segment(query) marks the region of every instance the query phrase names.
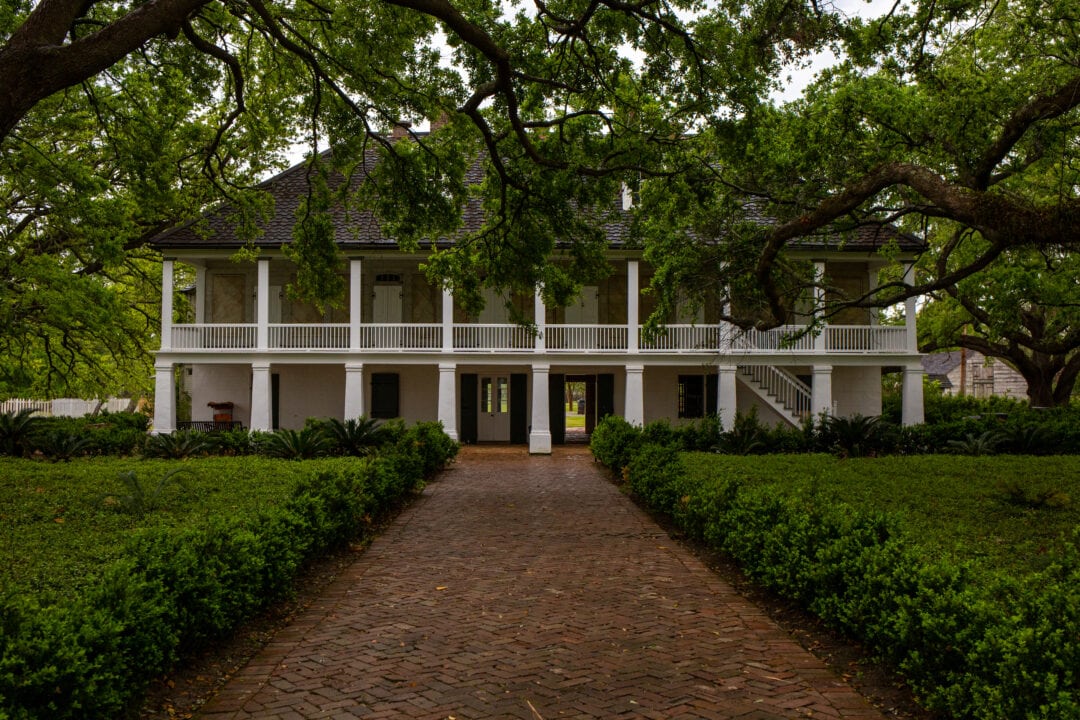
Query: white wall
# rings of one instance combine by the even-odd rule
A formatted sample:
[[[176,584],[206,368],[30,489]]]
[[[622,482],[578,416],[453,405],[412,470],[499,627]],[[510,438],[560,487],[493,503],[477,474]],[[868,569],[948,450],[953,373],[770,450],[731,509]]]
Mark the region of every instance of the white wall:
[[[834,405],[838,417],[846,417],[856,414],[867,416],[875,416],[881,414],[881,368],[876,366],[864,367],[854,367],[834,366],[832,373],[832,385]]]
[[[270,372],[279,376],[279,427],[287,429],[302,429],[308,418],[332,418],[343,419],[345,391],[345,373],[343,365],[273,365]]]
[[[250,427],[251,377],[250,364],[197,364],[187,366],[192,372],[183,378],[183,387],[190,392],[192,405],[191,416],[192,421],[212,421],[214,410],[207,405],[208,402],[225,402],[230,401],[234,403],[234,419],[243,423],[245,427]]]
[[[751,389],[740,380],[736,383],[736,396],[737,412],[744,415],[749,414],[752,408],[756,408],[758,421],[766,425],[784,425],[790,427],[790,423],[783,418]]]
[[[367,399],[370,404],[370,372],[395,372],[399,373],[400,409],[402,418],[410,424],[419,421],[434,421],[438,419],[438,396],[439,374],[436,364],[428,366],[397,366],[381,368],[374,367],[369,371],[365,366]]]

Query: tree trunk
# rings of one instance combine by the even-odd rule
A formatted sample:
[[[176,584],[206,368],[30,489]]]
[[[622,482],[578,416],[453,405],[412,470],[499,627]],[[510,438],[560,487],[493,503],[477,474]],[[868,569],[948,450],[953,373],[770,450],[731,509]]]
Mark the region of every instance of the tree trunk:
[[[1048,378],[1041,374],[1034,376],[1025,376],[1028,386],[1028,390],[1029,404],[1033,407],[1052,407],[1056,405],[1054,395],[1052,378]]]

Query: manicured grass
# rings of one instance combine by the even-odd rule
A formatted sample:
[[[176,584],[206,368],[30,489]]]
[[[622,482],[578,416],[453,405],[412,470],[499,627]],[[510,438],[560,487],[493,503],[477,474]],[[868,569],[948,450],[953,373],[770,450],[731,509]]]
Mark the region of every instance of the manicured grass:
[[[1080,524],[1080,456],[1037,457],[1019,456],[965,457],[941,455],[842,460],[828,455],[733,456],[699,453],[683,455],[686,467],[694,478],[739,478],[748,484],[767,484],[777,495],[800,495],[822,504],[845,503],[858,509],[884,511],[900,519],[902,531],[927,552],[960,560],[969,560],[986,571],[1020,575],[1040,569],[1049,562],[1061,537]],[[1057,493],[1048,503],[1061,506],[1028,507],[1010,494],[1009,487],[1022,489],[1030,499],[1041,493]]]
[[[128,536],[139,527],[189,527],[207,522],[214,517],[242,518],[282,503],[299,478],[356,461],[344,458],[300,462],[254,457],[220,457],[186,461],[97,458],[58,464],[0,458],[0,588],[15,587],[38,595],[69,594],[94,583],[103,569],[121,554]],[[123,498],[133,492],[120,478],[121,473],[133,472],[146,495],[153,496],[163,476],[177,467],[185,470],[163,486],[159,495],[148,499],[153,508],[141,515],[125,509]]]

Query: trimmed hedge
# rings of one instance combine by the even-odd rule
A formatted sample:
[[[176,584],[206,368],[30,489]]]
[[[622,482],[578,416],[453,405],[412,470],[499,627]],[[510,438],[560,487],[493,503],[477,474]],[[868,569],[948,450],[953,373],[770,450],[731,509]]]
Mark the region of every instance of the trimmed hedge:
[[[705,477],[688,471],[684,457],[674,445],[645,442],[620,428],[627,445],[604,444],[603,456],[628,459],[620,473],[634,495],[655,511],[668,514],[690,536],[704,541],[733,557],[750,577],[779,594],[789,597],[900,669],[926,708],[954,717],[987,720],[1080,718],[1080,528],[1061,543],[1063,549],[1044,568],[1018,578],[977,571],[971,563],[948,559],[905,536],[896,517],[830,500],[811,491],[791,494],[778,493],[776,486],[737,477]]]
[[[304,562],[363,533],[373,518],[385,513],[422,486],[424,477],[450,461],[458,447],[433,424],[420,424],[403,433],[393,448],[376,457],[341,464],[338,468],[317,472],[296,483],[286,501],[255,514],[210,518],[204,523],[187,527],[149,526],[135,531],[121,557],[104,570],[100,583],[82,593],[53,602],[9,590],[0,598],[0,716],[20,720],[34,718],[95,718],[123,716],[138,701],[148,682],[171,668],[180,657],[203,648],[232,631],[242,621],[289,592],[293,578]]]

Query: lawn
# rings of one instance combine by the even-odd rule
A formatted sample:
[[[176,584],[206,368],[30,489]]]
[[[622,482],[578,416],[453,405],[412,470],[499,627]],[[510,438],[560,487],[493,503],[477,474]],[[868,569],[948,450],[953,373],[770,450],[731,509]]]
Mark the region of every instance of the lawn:
[[[344,458],[298,462],[257,457],[220,457],[186,461],[95,458],[56,464],[14,459],[0,459],[0,589],[18,588],[36,594],[70,594],[94,582],[102,569],[120,554],[128,537],[137,528],[155,526],[180,527],[208,522],[217,517],[252,516],[283,501],[299,478],[355,460]],[[145,513],[132,512],[126,506],[137,492],[120,478],[124,473],[134,473],[149,508]],[[157,487],[165,475],[176,468],[184,469],[157,491]]]
[[[845,503],[859,509],[885,511],[899,519],[903,531],[929,552],[969,560],[986,570],[1019,575],[1045,566],[1060,538],[1080,524],[1080,456],[1035,457],[1023,456],[965,457],[941,455],[842,460],[829,455],[736,456],[694,453],[683,456],[689,471],[695,478],[742,478],[745,482],[770,485],[778,495],[798,494],[823,504]]]

